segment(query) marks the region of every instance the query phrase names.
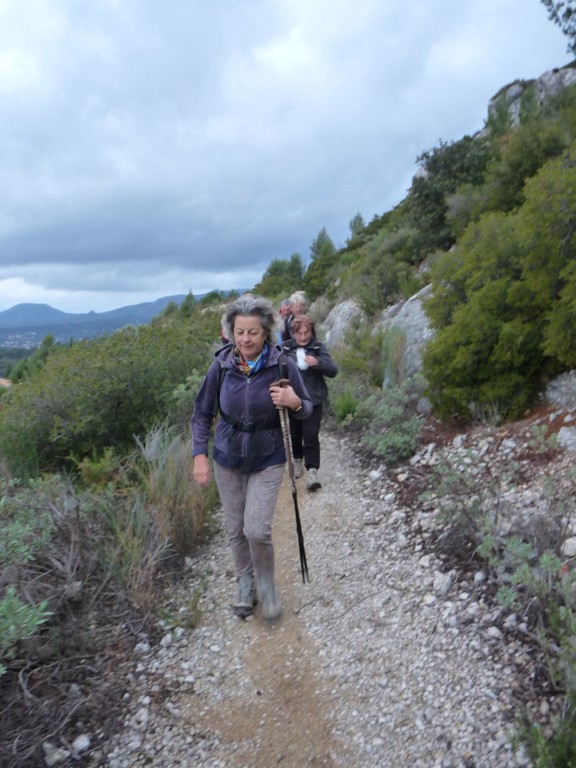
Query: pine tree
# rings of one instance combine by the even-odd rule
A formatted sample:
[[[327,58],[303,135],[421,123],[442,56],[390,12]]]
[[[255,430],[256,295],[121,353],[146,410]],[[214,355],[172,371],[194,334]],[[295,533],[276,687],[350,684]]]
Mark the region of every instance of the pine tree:
[[[560,0],[560,2],[555,2],[552,0],[541,0],[547,9],[550,20],[559,25],[562,31],[570,40],[568,47],[569,52],[576,54],[576,2],[568,2],[565,0]]]

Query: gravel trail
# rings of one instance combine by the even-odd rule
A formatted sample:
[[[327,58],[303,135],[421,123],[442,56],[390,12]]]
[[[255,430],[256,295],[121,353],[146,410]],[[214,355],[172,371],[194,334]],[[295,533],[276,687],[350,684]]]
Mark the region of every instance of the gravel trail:
[[[170,598],[172,613],[186,617],[195,589],[201,588],[199,626],[192,628],[167,626],[161,644],[151,648],[145,638],[135,649],[136,661],[125,726],[102,764],[114,768],[166,767],[255,768],[322,766],[333,768],[499,768],[530,765],[510,741],[519,668],[525,660],[526,648],[514,642],[503,643],[492,609],[483,602],[480,585],[463,583],[440,571],[439,565],[412,533],[410,517],[398,502],[398,479],[394,473],[367,471],[354,456],[346,439],[322,433],[323,488],[314,494],[306,492],[304,478],[297,483],[311,583],[301,583],[293,503],[287,475],[278,502],[274,533],[277,556],[277,580],[285,611],[277,625],[264,625],[258,612],[246,621],[232,616],[229,605],[235,586],[227,544],[221,531],[200,553],[190,567],[189,578]]]

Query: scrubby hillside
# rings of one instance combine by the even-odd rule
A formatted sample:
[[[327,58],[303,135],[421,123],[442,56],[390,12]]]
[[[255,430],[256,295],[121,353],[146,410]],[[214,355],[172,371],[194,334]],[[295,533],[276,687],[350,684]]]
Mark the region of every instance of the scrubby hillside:
[[[404,610],[422,610],[423,624],[482,638],[474,664],[495,650],[505,658],[512,637],[519,673],[539,675],[530,696],[506,706],[506,718],[525,713],[534,727],[522,733],[536,766],[571,765],[576,725],[574,507],[570,459],[553,438],[559,426],[572,430],[572,401],[540,414],[541,396],[551,379],[574,368],[576,328],[575,212],[576,86],[540,101],[535,83],[522,85],[518,110],[512,110],[508,88],[494,101],[483,131],[421,153],[421,168],[404,202],[367,224],[354,216],[349,242],[338,250],[324,229],[313,243],[309,265],[298,255],[273,262],[254,290],[277,301],[296,288],[306,290],[318,321],[346,299],[359,309],[332,350],[341,371],[330,387],[330,412],[324,428],[342,441],[333,461],[355,473],[345,483],[352,514],[359,493],[369,499],[348,532],[342,514],[337,518],[342,555],[335,564],[324,549],[322,594],[310,604],[331,625],[333,608],[345,620],[348,606],[366,601],[368,626],[351,664],[362,673],[387,666],[382,636],[387,626],[386,607],[358,590],[383,582],[409,550],[419,576],[403,593],[394,606],[397,628]],[[158,637],[172,627],[193,659],[204,648],[203,630],[224,607],[224,596],[212,597],[214,575],[227,587],[231,575],[218,563],[182,585],[187,569],[219,524],[213,487],[205,495],[191,482],[187,425],[196,391],[218,340],[222,294],[170,306],[149,325],[117,332],[109,338],[62,347],[49,340],[19,367],[18,381],[1,397],[0,449],[3,471],[0,558],[0,694],[2,698],[1,764],[16,767],[65,764],[101,765],[112,733],[129,708],[134,739],[124,744],[111,766],[150,764],[170,750],[171,726],[161,722],[152,752],[139,752],[152,704],[170,703],[170,677],[143,693],[128,649],[147,654]],[[371,730],[358,730],[361,756],[382,754],[386,740],[380,733],[401,719],[407,740],[426,730],[430,748],[441,738],[454,743],[446,724],[458,701],[443,710],[441,730],[427,729],[444,700],[443,688],[430,706],[412,702],[407,677],[370,694],[370,704],[352,691],[352,680],[328,663],[322,681],[369,717]],[[401,362],[405,341],[401,330],[381,324],[382,313],[429,284],[431,297],[425,304],[433,331],[420,370],[407,373]],[[186,702],[191,743],[218,726],[196,719],[203,698]],[[402,556],[394,565],[387,558],[388,540],[377,535],[391,527]],[[322,755],[311,756],[327,765],[350,765],[329,744]],[[462,743],[458,759],[465,765],[486,764],[483,752],[467,754]],[[528,761],[501,740],[489,754]],[[405,711],[386,718],[386,700],[405,696]],[[316,531],[319,548],[330,535],[330,507]],[[369,571],[366,585],[353,581],[347,562]],[[304,601],[290,618],[294,639],[302,637],[294,623],[307,606]],[[407,648],[403,663],[413,672],[419,659]],[[175,583],[181,583],[178,606],[168,600]],[[118,690],[104,708],[114,672]],[[311,618],[314,643],[326,640]],[[339,722],[338,713],[329,708],[327,724]],[[313,697],[306,701],[310,718],[316,714]],[[335,599],[345,579],[346,601]],[[230,676],[244,663],[234,656]],[[197,678],[188,660],[185,677]],[[448,747],[438,759],[452,760]],[[143,695],[140,708],[131,699]]]

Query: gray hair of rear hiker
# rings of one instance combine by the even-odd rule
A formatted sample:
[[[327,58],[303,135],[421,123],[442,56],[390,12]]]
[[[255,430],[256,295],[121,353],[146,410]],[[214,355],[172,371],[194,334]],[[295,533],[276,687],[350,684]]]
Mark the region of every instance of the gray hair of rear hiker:
[[[226,310],[222,318],[222,328],[227,338],[233,341],[234,335],[234,325],[236,317],[258,317],[267,335],[267,341],[273,345],[276,343],[276,334],[278,319],[272,303],[267,299],[249,294],[240,297],[227,306]]]
[[[307,304],[306,294],[302,291],[295,291],[288,299],[293,310],[296,309],[295,314],[304,314],[306,310]]]

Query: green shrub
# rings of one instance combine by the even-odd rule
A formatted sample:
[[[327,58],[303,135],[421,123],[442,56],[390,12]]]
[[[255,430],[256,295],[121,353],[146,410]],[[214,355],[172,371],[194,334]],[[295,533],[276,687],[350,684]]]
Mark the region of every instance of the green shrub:
[[[354,383],[354,387],[369,388],[380,388],[383,383],[383,348],[382,344],[383,334],[382,330],[374,331],[366,324],[359,324],[358,326],[349,328],[345,336],[345,345],[337,351],[337,360],[340,370],[340,378]]]
[[[297,253],[293,253],[290,259],[273,259],[268,266],[259,282],[254,286],[253,291],[256,295],[271,297],[281,296],[281,298],[285,298],[289,296],[297,290],[301,289],[304,272],[304,269],[301,256]]]
[[[396,387],[401,385],[405,378],[404,361],[406,346],[406,332],[399,326],[392,326],[383,333],[382,340],[383,384],[386,388]]]
[[[192,472],[193,466],[190,441],[182,436],[177,429],[161,426],[149,432],[144,440],[137,441],[144,463],[140,472],[140,482],[145,493],[146,503],[153,514],[154,525],[162,539],[169,542],[173,550],[182,555],[191,554],[206,530],[210,510],[216,505],[218,498],[214,481],[207,489],[202,488],[194,481]]]
[[[199,543],[211,530],[211,511],[219,501],[214,482],[206,490],[193,481],[190,444],[176,427],[161,426],[149,431],[143,439],[137,438],[138,450],[124,459],[105,486],[96,487],[93,497],[98,519],[103,527],[105,535],[100,544],[100,561],[128,591],[136,604],[146,611],[153,610],[157,578],[163,567],[176,558],[192,554]]]
[[[380,457],[387,463],[395,463],[407,459],[416,452],[420,430],[420,421],[417,416],[410,412],[410,398],[404,386],[385,390],[379,395],[372,395],[357,405],[355,419],[363,424],[364,428],[360,443],[368,448],[374,455]]]
[[[312,300],[323,294],[330,294],[330,288],[334,281],[331,277],[337,262],[336,257],[336,249],[332,240],[323,226],[311,245],[310,250],[311,259],[303,276],[302,287],[308,297]]]
[[[46,359],[40,374],[31,375],[12,389],[11,395],[0,411],[0,455],[12,473],[22,476],[33,476],[39,472],[69,468],[86,457],[101,455],[109,445],[119,452],[131,450],[134,435],[142,435],[166,415],[167,402],[175,387],[207,363],[211,346],[217,335],[218,323],[214,312],[193,321],[170,318],[135,328],[125,328],[104,339],[81,342],[70,347],[54,349]]]
[[[358,406],[358,400],[351,387],[348,387],[339,394],[334,397],[331,401],[333,411],[336,418],[339,423],[342,423],[351,417],[354,417]]]
[[[556,122],[544,123],[538,120],[533,120],[513,131],[507,141],[505,150],[491,166],[487,174],[487,187],[490,196],[489,205],[492,210],[508,211],[518,207],[524,200],[526,182],[549,160],[560,155],[566,146],[566,136],[561,126]]]
[[[418,157],[418,161],[425,173],[415,176],[407,201],[409,220],[420,233],[420,247],[422,252],[431,253],[439,248],[448,249],[454,242],[454,236],[447,218],[447,197],[463,185],[469,183],[477,185],[482,183],[487,166],[494,153],[493,144],[485,138],[466,136],[452,143],[440,142],[439,146],[424,152]]]
[[[519,738],[526,746],[528,756],[532,762],[533,768],[573,768],[576,764],[576,697],[572,696],[568,698],[561,717],[557,718],[553,725],[553,735],[546,735],[539,724],[531,722],[530,718],[526,715],[520,725],[518,734]]]
[[[558,436],[554,432],[548,437],[548,427],[544,424],[539,425],[532,425],[530,428],[530,437],[528,441],[528,445],[532,452],[541,455],[557,450],[559,446]]]
[[[186,379],[184,383],[179,383],[177,387],[172,391],[167,399],[167,422],[180,428],[183,433],[187,431],[189,427],[189,423],[194,409],[194,402],[205,376],[205,371],[201,372],[194,370]]]
[[[124,495],[103,493],[98,496],[98,505],[101,519],[104,524],[105,537],[102,543],[101,560],[107,571],[127,590],[135,604],[145,612],[151,611],[156,594],[156,578],[162,563],[168,559],[171,554],[168,540],[163,538],[155,525],[143,496],[133,492]]]
[[[15,656],[14,646],[17,642],[31,637],[52,614],[47,608],[48,604],[46,600],[37,605],[24,604],[17,596],[15,588],[11,585],[6,588],[4,597],[0,598],[0,677],[6,670],[4,662]]]
[[[91,456],[86,456],[80,461],[76,461],[73,456],[71,457],[75,462],[80,475],[81,480],[85,486],[92,487],[104,486],[113,480],[120,467],[121,461],[112,447],[105,447],[100,454],[94,449]]]
[[[477,477],[473,474],[474,458],[465,453],[449,461],[445,454],[434,470],[430,491],[440,509],[440,518],[446,526],[438,540],[439,549],[464,562],[477,554],[490,569],[498,587],[496,598],[507,610],[516,612],[529,627],[532,637],[536,639],[547,662],[549,675],[556,689],[566,693],[564,716],[556,723],[553,735],[545,736],[539,725],[532,723],[527,713],[518,731],[518,738],[526,744],[529,754],[538,768],[553,768],[573,765],[576,724],[574,705],[576,698],[576,573],[560,555],[567,535],[567,522],[573,514],[575,476],[571,475],[568,484],[560,488],[551,480],[544,484],[546,507],[540,514],[533,514],[522,526],[517,522],[512,536],[502,533],[500,503],[504,489],[514,486],[514,474],[518,468],[510,464],[510,473],[486,482],[485,476]],[[548,451],[551,443],[543,440],[544,434],[540,430],[535,432],[530,447],[536,456]]]
[[[427,345],[423,355],[423,372],[429,384],[428,395],[438,414],[444,418],[472,419],[472,413],[496,409],[506,418],[517,418],[533,403],[541,390],[543,377],[555,375],[576,360],[574,305],[576,274],[573,265],[576,244],[571,213],[576,205],[576,166],[563,160],[551,160],[525,186],[525,203],[513,214],[487,214],[467,229],[455,252],[438,259],[432,269],[433,296],[425,305],[437,334]]]
[[[50,488],[51,482],[48,478],[45,482],[24,484],[14,479],[9,485],[5,480],[0,481],[0,489],[2,493],[0,500],[0,570],[12,566],[23,566],[33,560],[37,552],[46,546],[56,527],[56,521],[45,504],[34,504],[37,489],[39,494],[44,494],[46,488]]]
[[[37,373],[43,368],[47,359],[50,355],[57,347],[53,334],[48,334],[42,341],[40,346],[23,359],[10,368],[9,376],[12,382],[16,383]]]

